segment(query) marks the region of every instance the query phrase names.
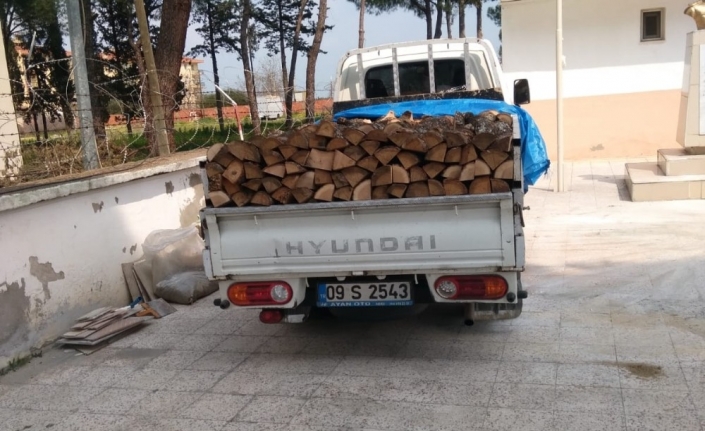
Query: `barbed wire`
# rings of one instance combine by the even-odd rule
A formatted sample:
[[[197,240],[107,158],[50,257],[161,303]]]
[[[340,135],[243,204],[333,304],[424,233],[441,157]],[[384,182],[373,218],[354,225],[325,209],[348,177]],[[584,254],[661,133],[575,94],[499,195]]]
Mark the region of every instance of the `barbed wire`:
[[[99,167],[120,167],[131,168],[158,154],[152,138],[158,132],[146,84],[146,75],[142,73],[121,75],[107,73],[116,69],[113,63],[97,62],[105,69],[100,82],[90,82],[91,95],[75,94],[69,81],[63,89],[44,87],[41,80],[51,64],[70,61],[70,59],[48,60],[25,65],[21,80],[9,80],[10,92],[0,90],[0,188],[22,183],[84,172],[83,161],[84,145],[81,141],[81,131],[88,130],[94,131]],[[215,143],[239,140],[241,127],[246,139],[252,135],[253,123],[247,101],[247,93],[236,80],[220,77],[220,85],[237,103],[237,107],[226,97],[222,97],[222,127],[218,118],[214,90],[203,88],[214,79],[207,71],[200,70],[191,63],[184,63],[179,78],[183,87],[176,95],[166,96],[160,93],[161,109],[173,112],[173,121],[169,120],[166,127],[172,139],[171,148],[176,152],[209,147]],[[260,128],[263,134],[282,131],[286,128],[284,98],[281,89],[270,88],[263,82],[258,82],[256,91],[261,123]],[[292,107],[294,126],[307,121],[304,104],[297,95]],[[316,100],[315,118],[331,114],[332,101],[326,98]],[[77,109],[76,96],[92,96],[92,109]],[[93,113],[93,124],[79,124],[79,118],[84,111]],[[330,95],[330,85],[315,89],[316,94]]]

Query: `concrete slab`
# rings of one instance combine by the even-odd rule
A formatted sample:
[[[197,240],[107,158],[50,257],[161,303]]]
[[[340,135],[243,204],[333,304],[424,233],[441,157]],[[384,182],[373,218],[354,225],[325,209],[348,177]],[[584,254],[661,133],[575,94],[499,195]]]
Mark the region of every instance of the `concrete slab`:
[[[676,148],[674,149],[662,149],[658,150],[658,165],[661,171],[667,176],[696,175],[705,175],[705,155],[696,155],[688,154],[684,148]]]

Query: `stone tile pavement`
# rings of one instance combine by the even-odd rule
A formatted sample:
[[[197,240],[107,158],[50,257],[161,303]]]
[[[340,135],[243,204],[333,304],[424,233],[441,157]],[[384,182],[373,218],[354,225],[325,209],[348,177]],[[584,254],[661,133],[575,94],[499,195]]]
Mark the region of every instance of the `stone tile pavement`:
[[[641,431],[654,430],[703,431],[705,420],[705,201],[650,203],[629,203],[623,180],[623,161],[574,163],[567,167],[569,193],[551,193],[552,179],[543,179],[527,196],[526,228],[528,264],[522,279],[530,294],[520,319],[463,326],[460,310],[430,309],[419,317],[392,322],[364,323],[324,319],[291,326],[259,324],[256,312],[215,308],[209,298],[150,325],[89,356],[53,348],[24,368],[0,378],[0,431],[31,429],[72,430],[228,430],[249,431],[434,430]]]

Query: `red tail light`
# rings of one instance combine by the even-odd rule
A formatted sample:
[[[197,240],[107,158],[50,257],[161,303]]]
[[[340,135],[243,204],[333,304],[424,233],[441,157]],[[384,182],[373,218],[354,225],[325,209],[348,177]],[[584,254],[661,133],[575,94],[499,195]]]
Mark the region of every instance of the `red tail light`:
[[[506,295],[508,288],[507,282],[503,277],[495,275],[480,275],[476,276],[450,276],[438,278],[435,283],[435,289],[439,296],[445,299],[454,300],[477,299],[491,300],[501,298]]]
[[[283,318],[283,312],[280,310],[262,310],[260,313],[259,318],[262,323],[272,324],[281,322]]]
[[[284,282],[276,281],[274,282],[244,283],[237,283],[230,286],[227,292],[228,298],[233,305],[244,306],[271,305],[280,305],[288,303],[291,300],[293,293],[291,286]]]

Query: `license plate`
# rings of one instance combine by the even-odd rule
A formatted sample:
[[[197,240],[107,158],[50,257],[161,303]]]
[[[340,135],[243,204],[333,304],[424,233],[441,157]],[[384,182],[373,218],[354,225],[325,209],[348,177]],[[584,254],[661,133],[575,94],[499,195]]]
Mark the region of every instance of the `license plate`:
[[[318,296],[317,305],[320,307],[359,307],[382,306],[408,306],[413,305],[411,294],[412,284],[407,281],[395,281],[391,282],[365,283],[322,283],[318,285]]]

